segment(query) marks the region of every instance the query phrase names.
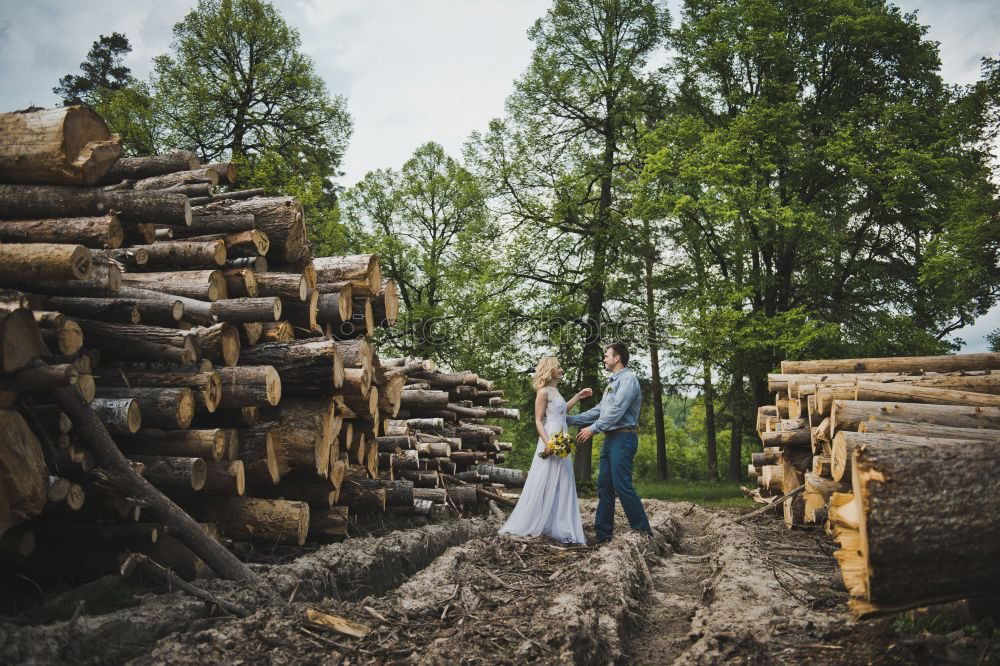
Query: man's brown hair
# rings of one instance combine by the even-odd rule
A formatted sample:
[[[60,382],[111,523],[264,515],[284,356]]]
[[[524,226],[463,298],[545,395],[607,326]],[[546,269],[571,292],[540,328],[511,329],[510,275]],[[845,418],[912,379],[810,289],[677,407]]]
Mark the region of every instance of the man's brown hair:
[[[604,350],[610,349],[619,357],[623,366],[627,366],[630,358],[630,354],[626,345],[623,342],[617,341],[606,346]]]

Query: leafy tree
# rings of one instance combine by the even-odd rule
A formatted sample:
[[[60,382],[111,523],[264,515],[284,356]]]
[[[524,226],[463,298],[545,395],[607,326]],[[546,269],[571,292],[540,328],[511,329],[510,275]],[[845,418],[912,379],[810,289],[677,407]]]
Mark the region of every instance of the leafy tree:
[[[447,154],[439,144],[431,142],[420,146],[399,170],[383,169],[370,172],[344,195],[343,213],[352,241],[357,248],[380,254],[384,273],[396,280],[401,300],[401,325],[392,341],[399,351],[431,358],[452,360],[463,345],[455,343],[473,328],[469,342],[474,345],[486,342],[473,325],[482,315],[483,299],[474,297],[475,289],[493,269],[488,247],[496,242],[487,214],[484,191],[480,180]]]
[[[603,325],[609,322],[607,286],[627,233],[620,221],[625,207],[622,167],[634,156],[628,152],[641,130],[653,85],[645,69],[649,58],[662,45],[669,18],[664,4],[649,0],[557,0],[527,33],[534,44],[531,63],[508,100],[508,118],[492,122],[487,134],[473,139],[480,170],[488,180],[497,215],[509,224],[509,274],[523,280],[521,298],[523,316],[544,331],[547,321],[574,322],[576,336],[562,339],[558,349],[574,385],[598,386]],[[580,447],[575,469],[580,484],[589,486],[592,472],[590,442]]]
[[[330,95],[309,58],[300,52],[301,38],[270,3],[259,0],[199,0],[198,5],[174,26],[171,52],[155,58],[151,80],[155,104],[154,114],[162,121],[164,146],[195,149],[204,161],[231,160],[237,163],[242,184],[300,196],[309,210],[309,220],[314,229],[336,229],[336,189],[330,179],[336,176],[352,129],[344,98]]]
[[[97,99],[108,91],[120,90],[133,81],[130,69],[122,64],[125,56],[133,50],[127,38],[123,33],[114,32],[109,36],[101,35],[92,45],[80,67],[82,75],[68,74],[59,79],[59,85],[53,88],[53,92],[61,97],[64,106],[80,104],[94,106]]]
[[[1000,275],[994,259],[1000,247],[997,203],[985,152],[979,148],[984,126],[982,107],[966,103],[967,91],[944,85],[935,44],[924,39],[925,28],[887,3],[873,0],[821,0],[809,4],[780,0],[686,0],[683,25],[670,38],[677,54],[668,71],[676,95],[673,107],[648,140],[644,174],[639,185],[641,213],[666,222],[677,280],[689,276],[678,307],[690,325],[683,337],[689,358],[709,358],[737,385],[748,380],[755,404],[767,403],[766,375],[782,357],[938,352],[948,349],[945,336],[984,312],[997,298]],[[698,321],[714,312],[723,321],[709,337]]]

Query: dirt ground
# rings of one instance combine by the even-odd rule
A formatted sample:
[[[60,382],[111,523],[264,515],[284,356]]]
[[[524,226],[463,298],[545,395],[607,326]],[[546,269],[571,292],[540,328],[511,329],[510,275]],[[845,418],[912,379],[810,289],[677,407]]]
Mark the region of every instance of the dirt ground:
[[[464,664],[578,663],[609,664],[827,664],[1000,663],[1000,647],[985,635],[961,629],[968,621],[963,605],[938,610],[937,621],[921,623],[920,615],[854,622],[846,612],[845,596],[828,539],[818,531],[787,531],[775,517],[745,525],[735,524],[736,510],[648,500],[644,503],[657,538],[651,540],[622,528],[609,545],[570,549],[543,539],[497,537],[495,519],[464,520],[327,546],[288,562],[259,568],[290,603],[261,604],[223,580],[205,584],[212,592],[257,609],[243,620],[221,615],[179,593],[148,595],[136,609],[41,627],[21,627],[0,623],[0,662],[47,663],[66,660],[81,663],[371,664],[382,663]],[[305,618],[311,608],[366,625],[371,630],[364,638],[353,638],[318,626]],[[594,503],[586,500],[581,508],[592,520]]]

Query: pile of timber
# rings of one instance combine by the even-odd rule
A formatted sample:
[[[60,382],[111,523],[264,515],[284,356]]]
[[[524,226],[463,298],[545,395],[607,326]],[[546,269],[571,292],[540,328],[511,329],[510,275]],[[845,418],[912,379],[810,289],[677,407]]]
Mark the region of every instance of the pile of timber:
[[[854,613],[862,616],[1000,592],[1000,371],[1000,353],[937,356],[801,361],[783,361],[780,374],[769,374],[769,389],[776,394],[775,404],[758,408],[758,427],[764,450],[753,455],[750,473],[758,478],[761,495],[784,495],[802,485],[805,492],[783,500],[785,525],[823,525],[840,546],[836,554]]]
[[[499,491],[495,483],[524,484],[518,473],[493,468],[509,445],[497,441],[501,431],[483,419],[517,418],[517,411],[502,408],[503,393],[471,373],[440,373],[432,362],[415,359],[380,360],[368,339],[378,327],[393,327],[399,310],[394,281],[383,278],[377,255],[312,257],[301,204],[294,197],[269,197],[259,190],[237,190],[233,164],[203,164],[189,152],[118,159],[120,146],[97,115],[78,107],[0,115],[0,432],[0,558],[29,573],[92,576],[115,571],[126,552],[142,552],[187,578],[209,573],[207,564],[194,554],[191,534],[149,516],[149,506],[167,506],[217,540],[296,544],[345,535],[350,518],[375,512],[430,513],[444,504],[460,508]],[[79,413],[56,400],[66,390],[83,405]],[[79,556],[68,563],[64,548],[71,543]]]

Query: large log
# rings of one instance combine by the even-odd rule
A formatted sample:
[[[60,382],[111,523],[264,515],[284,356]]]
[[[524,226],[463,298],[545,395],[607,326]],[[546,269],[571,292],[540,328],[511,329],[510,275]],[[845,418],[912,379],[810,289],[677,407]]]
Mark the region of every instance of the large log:
[[[337,327],[344,322],[350,321],[354,310],[349,288],[344,291],[326,294],[319,294],[317,300],[317,322],[324,325],[329,324]]]
[[[111,191],[100,188],[88,188],[53,185],[0,185],[0,218],[26,219],[97,216],[116,211],[121,222],[128,226],[139,223],[151,223],[168,225],[187,226],[191,220],[191,209],[187,197],[181,194],[162,192]]]
[[[970,392],[969,391],[927,386],[919,386],[912,383],[895,382],[887,383],[858,382],[853,399],[865,401],[893,401],[931,404],[1000,407],[1000,395]]]
[[[168,271],[152,273],[129,273],[122,276],[123,285],[131,287],[156,291],[203,301],[215,301],[228,298],[226,283],[221,272],[217,270],[192,270],[188,271]]]
[[[235,367],[219,368],[215,371],[220,375],[222,394],[220,406],[226,408],[236,408],[236,407],[277,405],[281,399],[282,391],[282,385],[280,376],[273,366],[253,366],[246,365]]]
[[[116,213],[112,211],[101,217],[72,217],[57,219],[25,220],[0,220],[0,242],[9,243],[73,243],[89,248],[100,248],[114,249],[120,247],[124,239],[124,233]]]
[[[184,171],[178,171],[160,175],[147,177],[137,181],[133,185],[133,189],[137,191],[168,189],[180,185],[196,183],[207,183],[213,186],[218,185],[219,175],[214,169],[200,168]]]
[[[867,433],[891,433],[903,435],[954,439],[973,439],[983,441],[995,441],[1000,440],[1000,429],[992,429],[953,427],[919,423],[872,421],[866,421],[859,424],[858,432]]]
[[[816,511],[823,509],[828,505],[833,492],[850,492],[850,484],[837,482],[817,475],[811,472],[804,474],[804,491],[803,495],[804,501],[804,522],[808,524],[815,523]]]
[[[391,279],[383,280],[381,288],[371,303],[374,318],[376,326],[388,328],[392,328],[395,324],[398,316],[399,302],[395,280]]]
[[[283,303],[284,318],[294,326],[308,333],[322,333],[322,329],[318,325],[317,321],[318,301],[319,295],[317,291],[313,290],[308,295],[305,301],[300,301],[296,299],[286,299]]]
[[[208,213],[214,210],[216,206],[225,205],[230,212],[240,214],[254,214],[255,227],[266,234],[270,242],[268,258],[278,263],[294,263],[309,255],[309,246],[306,234],[302,204],[294,197],[257,197],[242,201],[234,201],[223,204],[212,204],[205,208]]]
[[[853,453],[853,486],[857,512],[857,529],[841,528],[837,536],[842,548],[836,554],[849,592],[854,597],[849,606],[859,615],[886,610],[897,610],[947,600],[1000,592],[1000,531],[996,530],[996,516],[1000,514],[1000,461],[996,444],[969,440],[941,440],[925,443],[882,440],[862,444]]]
[[[200,491],[205,484],[207,469],[205,461],[201,458],[196,457],[140,456],[130,456],[130,460],[144,464],[143,476],[155,486],[164,490],[181,492],[186,491]]]
[[[78,185],[91,185],[104,176],[121,154],[121,138],[116,134],[111,134],[105,122],[97,113],[83,106],[74,105],[49,109],[30,109],[0,114],[0,181],[12,183],[44,183]]]
[[[291,397],[283,399],[276,415],[282,429],[285,451],[292,469],[300,471],[311,471],[321,477],[327,478],[329,472],[331,451],[341,429],[342,419],[335,415],[335,402],[329,398],[307,398]]]
[[[72,319],[82,330],[88,345],[109,353],[117,355],[188,364],[192,363],[200,357],[200,343],[198,337],[186,331],[160,327],[139,325],[132,326],[99,322],[83,319]]]
[[[242,362],[247,365],[272,365],[281,375],[283,392],[300,392],[312,394],[325,393],[342,386],[344,363],[338,342],[327,338],[317,338],[299,341],[263,343],[242,352]]]
[[[108,431],[123,434],[134,434],[140,429],[142,422],[142,414],[138,401],[128,398],[95,398],[89,403],[96,416]]]
[[[108,184],[119,183],[124,180],[137,180],[179,171],[193,170],[199,166],[199,160],[193,152],[177,150],[166,154],[136,157],[123,157],[114,163],[100,182]]]
[[[308,294],[308,288],[306,278],[301,274],[269,271],[256,276],[257,290],[258,296],[276,296],[305,301]]]
[[[227,259],[244,258],[253,258],[265,255],[269,249],[269,239],[263,231],[253,229],[225,234],[212,234],[191,236],[181,235],[187,237],[187,242],[221,242],[225,246]]]
[[[91,273],[92,259],[89,251],[81,245],[46,243],[0,243],[0,283],[17,284],[29,284],[34,281],[77,280],[88,278]]]
[[[145,265],[145,269],[160,269],[184,267],[221,267],[225,265],[227,257],[227,250],[225,242],[221,240],[195,241],[190,240],[180,240],[176,241],[162,241],[147,245],[137,247],[146,251],[148,259]]]
[[[513,487],[519,487],[523,486],[526,480],[526,475],[522,470],[510,468],[498,467],[491,465],[479,465],[476,470],[481,474],[487,475],[491,482]]]
[[[40,443],[21,415],[13,410],[0,410],[0,497],[0,536],[13,525],[39,514],[47,503],[49,475]]]
[[[99,387],[97,391],[98,398],[129,398],[138,402],[142,415],[142,420],[147,426],[171,430],[189,428],[195,412],[195,402],[192,391],[186,388],[143,388]]]
[[[254,230],[254,216],[250,214],[235,214],[222,210],[214,212],[205,212],[203,208],[198,208],[193,213],[191,226],[181,232],[182,237],[215,234],[228,234]]]
[[[804,361],[782,361],[781,366],[782,374],[853,373],[947,372],[969,370],[1000,369],[1000,353],[979,353],[951,355],[904,357],[869,358]]]
[[[111,323],[130,324],[137,324],[143,320],[141,311],[136,302],[125,299],[74,297],[51,296],[44,300],[45,306],[71,316],[78,317]]]
[[[401,391],[400,406],[404,408],[413,409],[424,409],[447,408],[449,397],[447,391],[425,390],[417,390],[413,391]]]
[[[227,442],[224,429],[209,429],[166,430],[144,429],[133,435],[120,435],[115,438],[123,450],[134,454],[202,458],[212,461],[221,461],[228,457]]]
[[[187,388],[191,390],[199,406],[209,412],[214,412],[219,405],[222,395],[221,376],[215,371],[203,371],[199,369],[183,370],[151,370],[126,367],[115,367],[102,371],[100,376],[102,386],[133,387],[146,387]]]
[[[219,525],[223,533],[230,538],[241,541],[254,541],[261,545],[280,543],[303,545],[308,534],[309,526],[309,505],[304,502],[236,497],[215,499],[194,510],[208,520]]]
[[[30,310],[19,308],[11,310],[0,309],[0,369],[3,373],[12,374],[23,369],[33,360],[47,353],[45,345],[43,341],[37,324]]]
[[[221,321],[232,323],[273,322],[280,321],[282,314],[282,303],[279,297],[263,297],[261,298],[240,298],[217,301],[211,304],[212,313]]]
[[[382,273],[378,256],[371,254],[362,255],[338,256],[314,258],[313,262],[317,273],[318,282],[323,283],[342,281],[362,281],[368,284],[369,294],[378,294],[382,285]]]
[[[221,364],[227,367],[232,367],[236,365],[239,359],[241,349],[239,331],[235,326],[229,323],[224,322],[207,327],[192,328],[191,333],[198,337],[203,358],[207,359],[217,364]]]
[[[831,436],[842,430],[856,430],[862,421],[873,420],[899,422],[914,422],[957,427],[976,427],[1000,429],[1000,407],[972,407],[948,405],[936,405],[909,403],[847,401],[838,400],[834,402],[830,418]]]

